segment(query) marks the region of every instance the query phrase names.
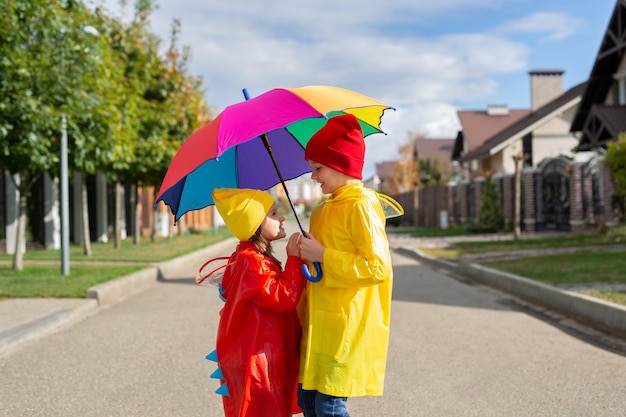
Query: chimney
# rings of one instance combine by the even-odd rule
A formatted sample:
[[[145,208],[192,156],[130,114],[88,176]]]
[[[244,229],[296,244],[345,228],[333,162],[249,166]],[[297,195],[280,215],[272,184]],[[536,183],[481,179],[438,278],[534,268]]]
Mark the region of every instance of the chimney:
[[[507,104],[488,104],[487,109],[487,115],[492,116],[508,116],[510,112]]]
[[[529,72],[530,77],[531,97],[531,110],[534,111],[563,94],[563,70],[555,69],[543,69],[539,70],[533,70]]]

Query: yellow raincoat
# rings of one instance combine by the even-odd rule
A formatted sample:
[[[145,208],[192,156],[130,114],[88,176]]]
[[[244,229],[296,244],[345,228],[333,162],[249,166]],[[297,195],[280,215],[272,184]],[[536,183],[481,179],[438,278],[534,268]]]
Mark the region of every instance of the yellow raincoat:
[[[307,282],[307,289],[300,302],[298,311],[302,325],[303,337],[301,347],[300,380],[305,390],[316,390],[327,395],[346,397],[383,394],[385,369],[388,346],[392,289],[392,264],[385,228],[385,217],[376,192],[358,183],[345,186],[335,191],[329,200],[314,209],[311,218],[311,234],[326,248],[322,265],[323,277],[319,283]]]

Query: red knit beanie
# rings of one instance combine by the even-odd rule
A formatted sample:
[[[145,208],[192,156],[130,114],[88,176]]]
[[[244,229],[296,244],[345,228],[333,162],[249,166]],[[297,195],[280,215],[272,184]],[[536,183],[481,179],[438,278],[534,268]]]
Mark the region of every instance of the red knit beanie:
[[[353,178],[361,180],[364,162],[365,146],[364,137],[359,123],[356,117],[350,114],[346,114],[329,118],[326,124],[317,132],[313,135],[306,146],[304,156],[306,160],[311,160],[327,166],[345,174]]]

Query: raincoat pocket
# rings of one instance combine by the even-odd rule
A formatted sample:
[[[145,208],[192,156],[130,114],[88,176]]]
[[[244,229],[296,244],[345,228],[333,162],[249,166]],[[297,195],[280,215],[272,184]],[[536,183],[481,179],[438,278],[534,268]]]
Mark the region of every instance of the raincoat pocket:
[[[327,312],[320,310],[316,310],[313,314],[312,327],[322,329],[323,336],[314,338],[312,347],[314,352],[331,357],[338,357],[342,355],[345,338],[345,333],[347,325],[347,317],[343,314]]]

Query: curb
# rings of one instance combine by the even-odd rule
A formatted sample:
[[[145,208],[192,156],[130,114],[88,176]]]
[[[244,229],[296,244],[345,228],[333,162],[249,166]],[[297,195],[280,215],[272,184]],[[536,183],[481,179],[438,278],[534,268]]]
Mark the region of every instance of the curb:
[[[51,312],[38,318],[18,325],[0,333],[0,357],[10,352],[16,347],[24,343],[44,337],[78,322],[92,313],[98,308],[96,300],[88,300],[76,299],[76,302],[71,305],[64,303],[52,309]]]
[[[475,281],[504,291],[518,296],[526,300],[531,301],[582,321],[596,328],[621,337],[626,337],[626,307],[582,294],[561,289],[520,276],[496,270],[472,263],[460,264],[427,256],[419,250],[404,246],[394,248],[399,253],[430,264],[436,267],[444,268],[467,277]]]
[[[171,260],[158,263],[153,266],[92,287],[87,289],[86,298],[93,299],[97,301],[98,306],[104,306],[116,304],[151,287],[161,280],[170,278],[178,274],[183,269],[188,269],[190,265],[196,265],[200,266],[203,261],[222,253],[231,247],[234,249],[237,239],[233,237],[217,243],[195,252]]]

